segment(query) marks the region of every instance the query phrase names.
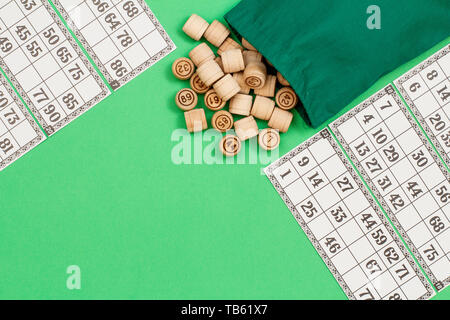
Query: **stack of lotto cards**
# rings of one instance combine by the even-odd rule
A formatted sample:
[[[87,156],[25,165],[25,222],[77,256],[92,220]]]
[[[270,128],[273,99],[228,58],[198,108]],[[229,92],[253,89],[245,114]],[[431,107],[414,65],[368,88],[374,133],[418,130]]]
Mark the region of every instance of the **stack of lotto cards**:
[[[0,2],[0,66],[13,86],[0,74],[0,167],[1,170],[101,101],[113,92],[174,50],[175,46],[144,0],[53,0],[53,6],[48,0],[7,0]],[[107,81],[103,81],[57,13],[59,12]],[[25,106],[14,92],[14,87],[27,106]]]
[[[450,284],[450,156],[450,45],[423,62],[332,123],[325,129],[287,154],[264,170],[267,176],[342,288],[350,299],[427,299]]]

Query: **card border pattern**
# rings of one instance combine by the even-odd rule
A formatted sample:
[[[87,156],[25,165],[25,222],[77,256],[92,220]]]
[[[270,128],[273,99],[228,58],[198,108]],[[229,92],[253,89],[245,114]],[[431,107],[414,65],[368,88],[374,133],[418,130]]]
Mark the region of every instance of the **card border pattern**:
[[[326,128],[321,131],[295,148],[273,163],[263,170],[280,196],[302,229],[341,287],[348,298],[354,300],[356,298],[331,260],[314,235],[311,231],[302,217],[274,175],[273,171],[321,139],[325,139],[329,141],[334,150],[345,166],[348,172],[352,177],[380,219],[382,223],[386,228],[397,245],[428,292],[417,300],[426,300],[434,296],[435,292],[416,264],[413,258],[386,218],[365,186],[363,182],[347,158],[338,144],[333,137],[329,129]]]

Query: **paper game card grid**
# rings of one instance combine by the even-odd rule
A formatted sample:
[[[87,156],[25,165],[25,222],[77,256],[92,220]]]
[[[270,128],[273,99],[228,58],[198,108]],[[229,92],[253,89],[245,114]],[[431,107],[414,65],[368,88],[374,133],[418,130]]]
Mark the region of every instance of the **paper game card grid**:
[[[14,91],[2,74],[0,72],[0,170],[2,170],[7,166],[15,161],[47,138],[45,136],[30,114],[27,109],[19,99]]]
[[[60,129],[83,113],[108,95],[109,90],[98,75],[48,2],[39,0],[31,1],[12,0],[3,2],[0,8],[0,65],[12,82],[48,135],[52,134]]]
[[[331,124],[330,127],[338,139],[399,232],[406,242],[437,290],[442,290],[450,283],[450,231],[449,227],[450,207],[450,192],[449,173],[434,151],[428,141],[391,85],[389,85]]]
[[[53,0],[54,4],[101,71],[114,91],[175,50],[175,46],[144,0],[104,0],[100,1],[84,0]]]
[[[416,118],[427,134],[441,155],[447,165],[450,166],[450,45],[448,45],[441,50],[433,55],[425,61],[403,75],[395,81],[395,85],[414,114]]]
[[[346,294],[351,299],[428,299],[435,293],[414,262],[411,256],[365,187],[329,131],[325,129],[265,169],[265,173]]]

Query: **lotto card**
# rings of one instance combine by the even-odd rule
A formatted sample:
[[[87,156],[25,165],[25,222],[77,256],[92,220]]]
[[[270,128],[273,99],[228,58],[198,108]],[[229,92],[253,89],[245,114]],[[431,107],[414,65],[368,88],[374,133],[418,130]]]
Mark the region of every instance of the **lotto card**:
[[[35,147],[47,138],[45,136],[30,114],[27,109],[19,99],[10,85],[0,72],[0,170],[2,170],[7,166]]]
[[[95,62],[111,86],[115,90],[131,80],[174,50],[175,46],[144,0],[104,0],[100,1],[86,0],[52,0],[55,5]]]
[[[265,173],[344,291],[350,299],[428,299],[435,292],[420,271],[413,259],[371,196],[332,136],[329,130],[325,129],[265,169]]]
[[[0,65],[12,82],[48,135],[52,134],[76,118],[108,95],[109,90],[98,75],[48,2],[44,0],[25,1],[21,0],[1,1],[0,14]]]
[[[395,84],[401,94],[419,122],[437,149],[448,166],[450,166],[450,45],[447,46],[396,80]]]
[[[449,173],[395,91],[391,84],[331,124],[331,128],[376,197],[408,245],[437,290],[441,290],[450,283],[450,186]]]

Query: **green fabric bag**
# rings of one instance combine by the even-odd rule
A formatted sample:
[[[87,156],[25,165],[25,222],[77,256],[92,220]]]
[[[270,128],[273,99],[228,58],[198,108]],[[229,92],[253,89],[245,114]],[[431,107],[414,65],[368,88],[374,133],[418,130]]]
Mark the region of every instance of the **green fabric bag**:
[[[382,76],[424,52],[450,35],[450,0],[275,0],[243,0],[224,17],[236,33],[245,38],[254,46],[286,77],[303,102],[296,108],[309,124],[316,127],[337,113],[357,96],[366,90]],[[370,30],[367,26],[367,21],[371,15],[366,12],[370,5],[377,5],[381,12],[381,29]]]

